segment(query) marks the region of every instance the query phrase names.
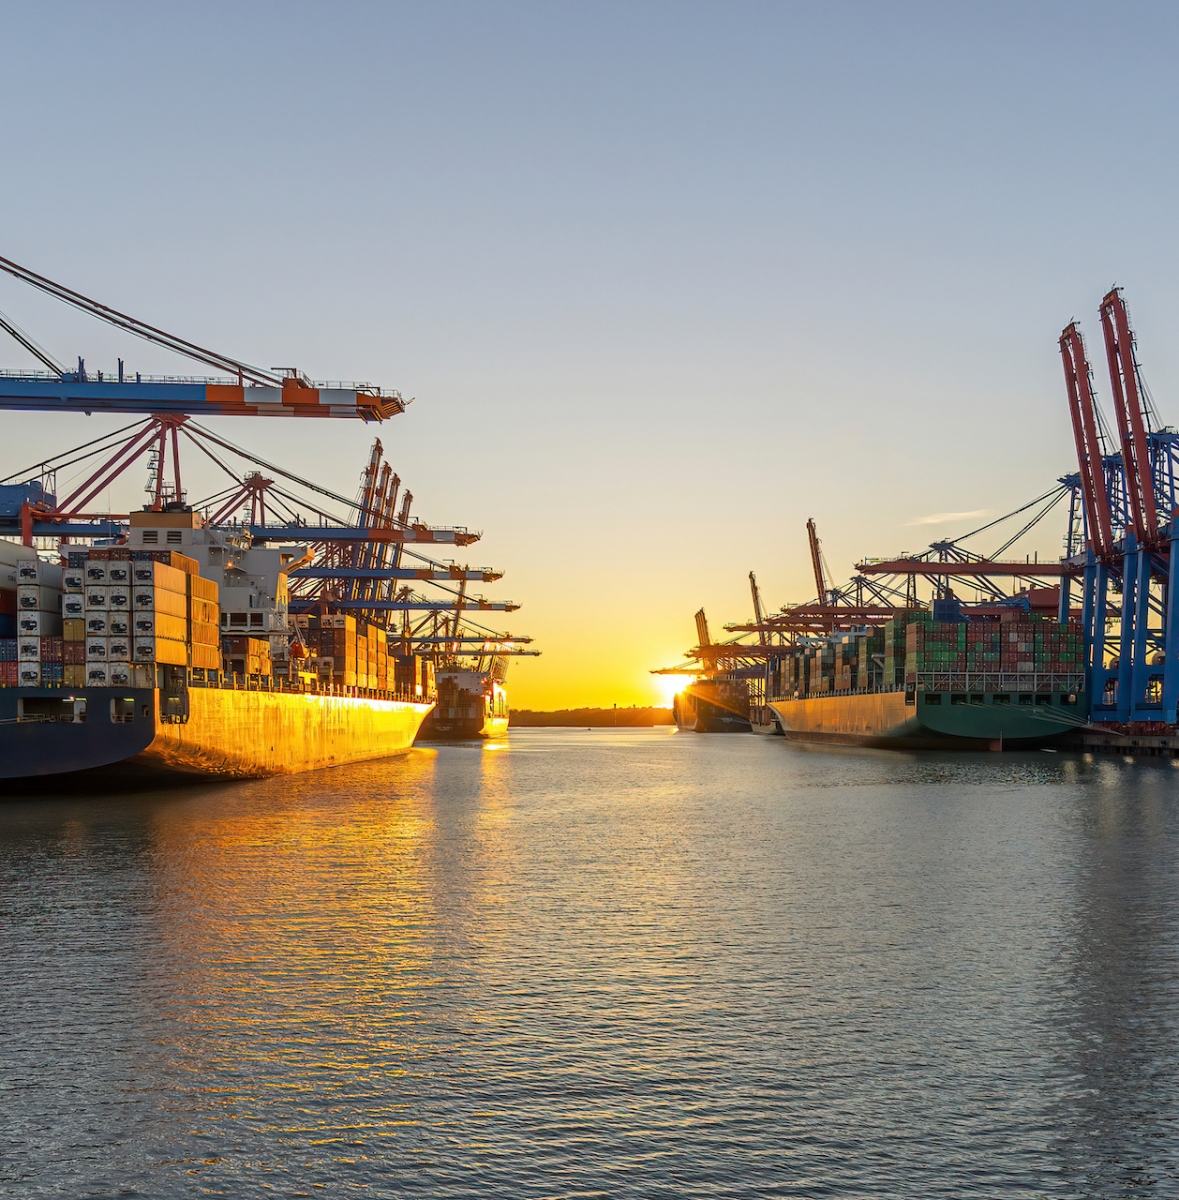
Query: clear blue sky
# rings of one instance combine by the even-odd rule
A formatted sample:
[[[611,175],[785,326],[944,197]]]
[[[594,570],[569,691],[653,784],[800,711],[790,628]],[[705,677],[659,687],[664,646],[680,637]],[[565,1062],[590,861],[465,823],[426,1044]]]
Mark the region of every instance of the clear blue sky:
[[[536,704],[629,702],[651,696],[644,673],[693,641],[691,613],[705,603],[714,625],[749,614],[745,574],[755,568],[772,605],[810,595],[803,523],[814,515],[837,576],[858,556],[912,549],[963,524],[912,524],[931,514],[1005,509],[1043,489],[1073,461],[1055,338],[1073,315],[1094,333],[1097,302],[1113,281],[1125,285],[1148,379],[1165,418],[1179,422],[1175,220],[1178,8],[1160,4],[678,4],[68,4],[4,6],[2,254],[159,325],[264,366],[296,364],[317,378],[368,378],[418,399],[381,434],[426,519],[484,529],[473,560],[507,569],[495,593],[525,602],[514,627],[535,632],[548,653],[515,671],[516,699]],[[60,356],[148,370],[180,365],[0,279],[0,307]],[[360,425],[235,422],[230,434],[350,491],[372,434]],[[106,426],[47,417],[4,416],[3,474]],[[13,344],[0,365],[27,363]]]

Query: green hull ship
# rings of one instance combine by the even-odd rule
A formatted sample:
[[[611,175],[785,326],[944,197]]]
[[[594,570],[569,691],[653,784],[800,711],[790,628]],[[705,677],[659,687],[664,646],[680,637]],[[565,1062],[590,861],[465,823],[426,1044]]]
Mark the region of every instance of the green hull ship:
[[[792,740],[901,749],[934,749],[998,750],[1035,747],[1067,736],[1084,722],[1088,699],[1082,690],[1013,691],[898,691],[769,701],[785,735]]]
[[[990,750],[1031,747],[1067,738],[1087,723],[1089,699],[1085,691],[1083,638],[1078,623],[1015,610],[996,618],[936,621],[928,612],[917,611],[886,621],[882,627],[846,634],[786,650],[767,672],[767,700],[784,734],[792,740],[900,748],[945,748]]]

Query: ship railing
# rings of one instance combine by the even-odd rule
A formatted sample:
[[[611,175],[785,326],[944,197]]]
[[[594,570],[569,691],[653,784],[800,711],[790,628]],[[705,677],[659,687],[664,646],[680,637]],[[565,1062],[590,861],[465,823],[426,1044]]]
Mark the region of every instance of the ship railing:
[[[300,683],[293,684],[287,679],[280,676],[245,676],[227,673],[222,673],[217,681],[192,681],[189,686],[214,688],[226,690],[347,697],[383,699],[409,703],[422,703],[424,698],[405,691],[395,690],[386,692],[379,689],[360,688],[355,686],[331,684],[307,685]]]
[[[1071,693],[1083,690],[1084,672],[1054,673],[1021,673],[925,671],[916,673],[915,686],[917,691],[946,692],[1050,693],[1059,692]]]
[[[996,692],[1049,694],[1054,693],[1076,693],[1084,690],[1084,673],[1017,673],[928,671],[916,673],[915,679],[903,684],[871,686],[863,688],[820,690],[793,689],[767,698],[771,700],[812,699],[876,694],[914,690],[919,692],[978,693]]]

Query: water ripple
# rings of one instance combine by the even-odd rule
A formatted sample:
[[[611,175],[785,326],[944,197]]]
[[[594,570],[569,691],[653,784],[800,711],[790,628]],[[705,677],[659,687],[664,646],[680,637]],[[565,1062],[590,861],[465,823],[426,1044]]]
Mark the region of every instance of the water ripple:
[[[329,1194],[534,1197],[919,1196],[1150,1197],[1176,1195],[1179,903],[1176,780],[1169,768],[1050,755],[928,756],[802,749],[772,738],[682,736],[659,731],[524,731],[507,748],[454,747],[292,779],[174,793],[11,802],[0,809],[0,942],[5,970],[0,1050],[1,1196],[58,1197]]]

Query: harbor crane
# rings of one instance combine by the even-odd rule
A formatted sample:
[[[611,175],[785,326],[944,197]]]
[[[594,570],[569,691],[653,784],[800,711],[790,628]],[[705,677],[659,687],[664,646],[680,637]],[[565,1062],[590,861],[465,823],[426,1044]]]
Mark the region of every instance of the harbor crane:
[[[0,377],[0,408],[16,410],[130,413],[157,417],[163,414],[354,418],[379,422],[404,411],[407,403],[397,391],[384,391],[368,383],[315,385],[298,368],[261,369],[166,332],[42,276],[6,258],[0,257],[0,270],[85,313],[155,345],[223,373],[224,378],[205,379],[147,376],[127,373],[120,358],[114,378],[101,372],[89,373],[82,358],[78,358],[76,369],[66,369],[8,320],[0,321],[0,325],[48,370],[29,373],[6,373]]]

